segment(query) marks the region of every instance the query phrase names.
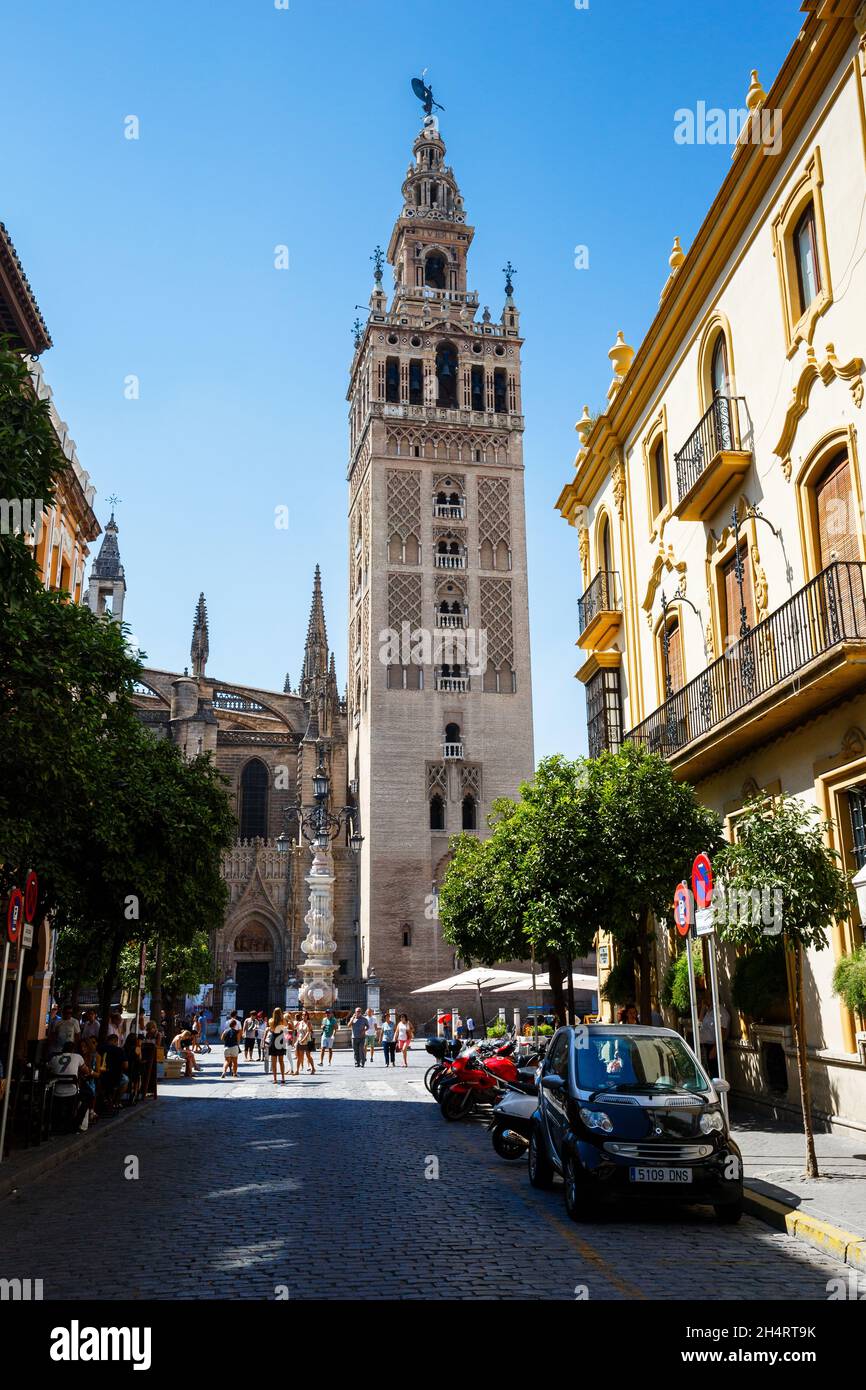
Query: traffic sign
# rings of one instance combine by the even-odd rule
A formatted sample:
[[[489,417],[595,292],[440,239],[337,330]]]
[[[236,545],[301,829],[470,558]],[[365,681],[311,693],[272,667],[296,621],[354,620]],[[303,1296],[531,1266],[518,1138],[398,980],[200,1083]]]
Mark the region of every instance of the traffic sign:
[[[678,933],[683,937],[688,936],[691,922],[691,911],[690,894],[687,884],[683,881],[677,887],[674,897],[674,919]]]
[[[26,923],[32,923],[35,918],[38,899],[38,881],[36,873],[31,870],[27,875],[25,884],[24,897],[24,915]]]
[[[706,854],[702,853],[695,858],[692,869],[692,885],[696,904],[699,909],[709,908],[712,899],[714,882],[710,861]]]
[[[18,940],[22,923],[24,907],[24,897],[19,888],[13,888],[10,895],[7,911],[7,936],[10,943],[15,944]]]
[[[34,927],[32,923],[28,922],[24,924],[21,944],[23,949],[29,949],[33,944]]]
[[[695,919],[697,936],[713,935],[715,929],[715,916],[711,908],[699,908],[696,912]]]

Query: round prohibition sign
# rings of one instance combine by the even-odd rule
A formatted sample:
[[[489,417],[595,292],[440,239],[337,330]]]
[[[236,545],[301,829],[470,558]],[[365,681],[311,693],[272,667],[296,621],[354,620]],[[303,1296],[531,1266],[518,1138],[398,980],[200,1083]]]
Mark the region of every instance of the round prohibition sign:
[[[24,897],[20,889],[13,888],[10,895],[7,911],[7,937],[10,943],[14,945],[19,939],[24,911]]]
[[[36,873],[31,870],[27,875],[24,893],[24,914],[26,923],[30,924],[34,922],[38,900],[38,879]]]
[[[683,937],[688,936],[691,923],[691,912],[690,893],[686,882],[681,882],[675,891],[673,907],[674,911],[674,918],[678,934]]]
[[[697,907],[702,910],[709,907],[713,897],[714,882],[710,860],[706,854],[702,853],[695,858],[692,869],[692,886]]]

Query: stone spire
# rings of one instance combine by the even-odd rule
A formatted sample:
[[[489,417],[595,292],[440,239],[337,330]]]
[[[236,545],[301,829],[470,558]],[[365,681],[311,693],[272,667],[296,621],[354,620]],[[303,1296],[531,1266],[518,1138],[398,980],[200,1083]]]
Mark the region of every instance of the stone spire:
[[[99,552],[91,568],[87,601],[89,607],[96,615],[109,612],[117,622],[122,620],[126,586],[124,570],[120,556],[118,540],[118,529],[113,510],[106,525]]]
[[[292,694],[290,676],[287,672],[284,681],[283,692],[287,694]]]
[[[322,594],[320,568],[317,563],[315,571],[313,591],[300,688],[300,694],[306,699],[317,680],[328,675],[328,643]]]
[[[197,677],[204,675],[209,652],[209,636],[207,610],[203,591],[199,597],[195,612],[193,633],[190,651],[193,675]]]

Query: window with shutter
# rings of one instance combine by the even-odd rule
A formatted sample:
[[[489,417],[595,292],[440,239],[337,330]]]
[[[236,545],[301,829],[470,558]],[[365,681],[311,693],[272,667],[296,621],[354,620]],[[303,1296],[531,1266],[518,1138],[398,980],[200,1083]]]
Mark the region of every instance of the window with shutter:
[[[674,695],[684,685],[684,663],[681,630],[679,620],[675,618],[668,623],[668,653],[667,662],[671,691]]]
[[[741,605],[736,573],[736,561],[733,557],[724,567],[724,632],[726,649],[740,637],[741,617]],[[745,543],[740,546],[740,556],[743,568],[743,602],[745,606],[748,624],[751,629],[755,624],[755,614],[751,567],[749,560],[747,547]]]
[[[850,465],[847,451],[843,450],[832,459],[815,485],[815,496],[820,558],[820,566],[822,570],[834,560],[855,561],[861,559],[856,524],[856,509],[853,495]]]

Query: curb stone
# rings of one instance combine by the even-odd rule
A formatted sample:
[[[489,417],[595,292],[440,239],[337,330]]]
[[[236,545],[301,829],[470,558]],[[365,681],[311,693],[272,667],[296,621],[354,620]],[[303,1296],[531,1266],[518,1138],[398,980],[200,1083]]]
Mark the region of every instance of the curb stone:
[[[744,1206],[750,1215],[818,1249],[827,1256],[866,1272],[866,1237],[843,1229],[826,1220],[804,1213],[797,1208],[770,1197],[752,1188],[747,1180],[744,1191]]]

